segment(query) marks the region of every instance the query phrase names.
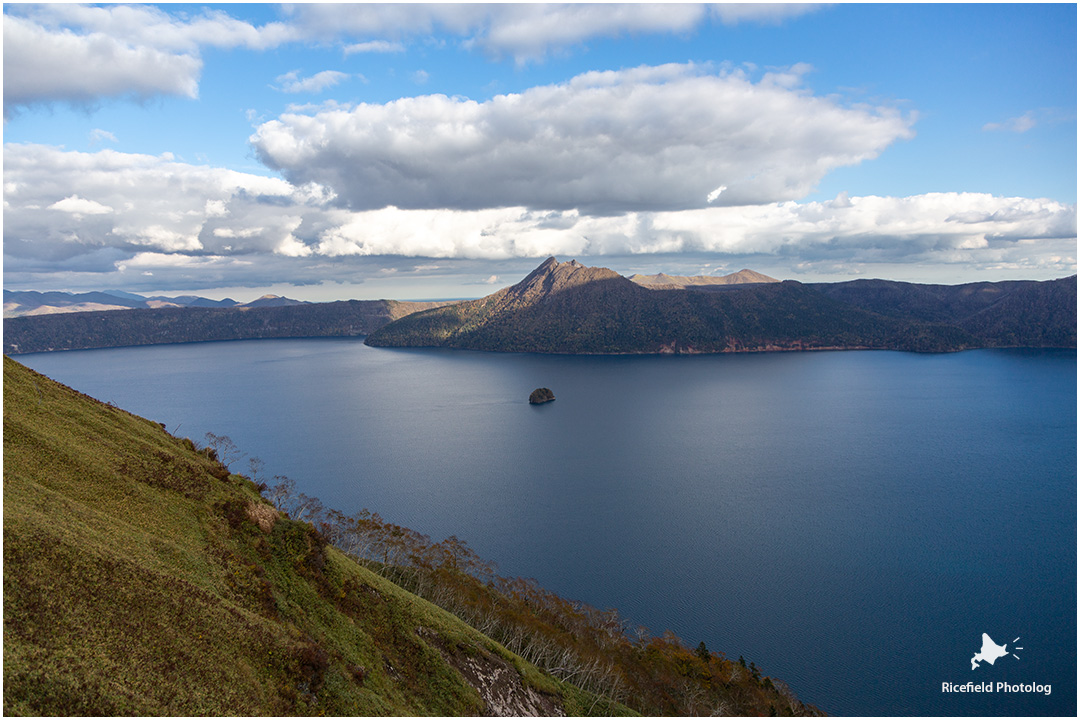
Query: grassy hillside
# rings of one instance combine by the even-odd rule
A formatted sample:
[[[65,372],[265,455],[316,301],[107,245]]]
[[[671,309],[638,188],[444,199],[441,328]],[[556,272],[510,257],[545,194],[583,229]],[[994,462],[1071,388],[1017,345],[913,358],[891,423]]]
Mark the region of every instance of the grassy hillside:
[[[4,712],[8,715],[435,715],[620,713],[626,709],[551,678],[452,616],[345,557],[308,524],[289,519],[270,506],[250,481],[232,474],[188,440],[171,437],[159,425],[83,396],[4,358]]]
[[[652,638],[641,628],[633,640],[618,613],[562,599],[528,580],[503,578],[454,536],[438,543],[365,510],[349,518],[298,492],[288,479],[270,488],[229,472],[214,450],[168,434],[161,426],[66,388],[4,357],[4,712],[9,715],[519,715],[664,714],[816,715],[783,685],[740,657],[736,663],[700,644],[694,651],[671,633]],[[217,444],[224,460],[233,455],[229,444]]]

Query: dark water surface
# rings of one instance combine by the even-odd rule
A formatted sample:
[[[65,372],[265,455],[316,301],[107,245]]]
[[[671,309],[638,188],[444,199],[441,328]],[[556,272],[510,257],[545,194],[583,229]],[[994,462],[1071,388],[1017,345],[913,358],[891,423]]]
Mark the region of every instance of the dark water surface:
[[[173,433],[201,440],[206,431],[229,435],[244,450],[265,460],[267,474],[287,474],[303,491],[348,514],[365,507],[437,539],[456,534],[506,574],[534,577],[554,592],[603,608],[616,607],[626,619],[753,662],[832,715],[1076,715],[1077,371],[1075,351],[981,351],[928,355],[887,352],[821,352],[679,357],[597,357],[374,349],[355,339],[248,341],[25,355],[19,361],[81,391],[167,425]],[[1049,684],[1049,692],[944,693],[942,683]],[[1011,653],[972,670],[984,632]],[[558,400],[540,407],[527,404],[530,391],[550,386]]]

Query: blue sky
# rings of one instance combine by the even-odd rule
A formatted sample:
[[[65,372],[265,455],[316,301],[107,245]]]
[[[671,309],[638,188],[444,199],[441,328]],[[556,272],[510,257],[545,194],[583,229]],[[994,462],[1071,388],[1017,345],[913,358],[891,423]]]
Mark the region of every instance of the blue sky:
[[[926,282],[1056,278],[1076,273],[1076,5],[958,5],[272,5],[52,6],[8,4],[4,10],[4,286],[9,289],[86,291],[96,289],[250,299],[269,291],[303,299],[475,297],[516,281],[550,254],[629,273],[723,274],[747,267],[784,279],[825,282],[870,276]]]

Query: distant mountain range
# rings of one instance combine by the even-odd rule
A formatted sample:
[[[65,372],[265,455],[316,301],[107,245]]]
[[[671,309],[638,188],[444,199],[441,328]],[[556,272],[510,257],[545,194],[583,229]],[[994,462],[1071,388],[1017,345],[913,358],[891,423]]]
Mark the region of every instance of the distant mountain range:
[[[613,270],[549,258],[519,283],[474,301],[413,303],[380,300],[306,303],[270,296],[242,305],[202,307],[203,298],[170,298],[184,307],[127,306],[106,312],[62,312],[7,318],[3,326],[5,354],[166,343],[264,338],[365,336],[368,345],[391,347],[443,347],[495,351],[584,354],[659,353],[701,353],[827,349],[885,349],[932,352],[994,347],[1076,347],[1077,315],[1076,276],[1057,280],[933,285],[876,280],[808,284],[777,280],[746,269],[725,277],[621,276]],[[119,303],[149,303],[161,300],[122,293],[10,293],[11,301],[51,308],[66,297],[76,306],[110,298]]]
[[[748,269],[744,269],[737,272],[722,276],[673,276],[662,273],[651,275],[644,275],[636,274],[629,276],[629,280],[650,289],[709,289],[754,283],[776,283],[781,281]]]
[[[75,312],[133,309],[152,309],[168,307],[275,307],[304,304],[308,303],[275,295],[265,295],[249,303],[240,303],[229,298],[218,301],[196,296],[184,296],[174,297],[156,296],[148,297],[116,290],[83,293],[16,291],[3,290],[3,318],[13,317]]]
[[[275,305],[272,298],[262,298],[254,303],[229,307],[175,307],[123,309],[93,312],[69,312],[6,318],[3,327],[4,353],[10,355],[34,352],[192,342],[272,338],[364,336],[387,323],[409,313],[441,306],[440,302],[401,302],[389,300],[298,303]]]
[[[371,333],[365,341],[371,346],[446,347],[478,350],[559,353],[697,353],[821,349],[886,349],[935,352],[985,347],[1076,347],[1076,277],[1046,282],[1027,281],[946,286],[877,281],[828,284],[759,281],[730,284],[724,292],[696,291],[704,285],[664,275],[658,290],[623,277],[613,271],[549,258],[521,282],[483,298],[406,316]]]

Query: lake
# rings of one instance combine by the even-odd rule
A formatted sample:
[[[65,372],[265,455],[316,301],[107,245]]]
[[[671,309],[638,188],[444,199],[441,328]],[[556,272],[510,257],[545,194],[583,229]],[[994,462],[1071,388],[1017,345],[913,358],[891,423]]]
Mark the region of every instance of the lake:
[[[264,460],[266,475],[289,475],[301,490],[348,514],[365,507],[438,540],[456,534],[505,575],[533,577],[553,592],[603,608],[615,607],[630,622],[757,663],[764,673],[787,682],[800,699],[838,715],[1076,715],[1077,371],[1075,350],[993,350],[927,355],[892,352],[819,352],[694,356],[562,356],[368,348],[358,338],[203,343],[17,356],[18,361],[94,397],[160,422],[176,435],[202,440],[206,431],[229,435],[241,449]],[[985,632],[1010,654],[972,669]],[[995,693],[943,692],[943,683],[994,683]],[[536,387],[552,388],[556,402],[531,407],[527,396]]]

